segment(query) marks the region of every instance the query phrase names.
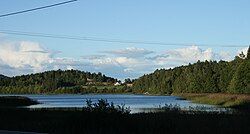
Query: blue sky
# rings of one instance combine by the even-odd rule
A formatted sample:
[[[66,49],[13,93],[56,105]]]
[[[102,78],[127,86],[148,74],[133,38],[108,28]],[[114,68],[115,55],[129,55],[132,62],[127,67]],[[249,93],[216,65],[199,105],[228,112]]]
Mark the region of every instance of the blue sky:
[[[21,36],[17,36],[5,34],[0,35],[0,44],[17,44],[24,41],[29,42],[27,46],[38,43],[44,50],[50,52],[50,58],[69,58],[82,63],[82,57],[87,57],[90,55],[104,55],[112,59],[121,57],[137,61],[130,64],[136,64],[140,61],[161,55],[166,53],[175,51],[182,52],[183,49],[193,51],[200,49],[201,53],[211,49],[213,54],[217,55],[223,51],[229,53],[232,58],[242,47],[229,48],[219,47],[215,45],[231,45],[248,46],[250,34],[250,0],[202,0],[190,0],[186,1],[182,0],[109,0],[102,1],[98,0],[79,0],[76,2],[52,8],[45,9],[23,14],[16,15],[0,18],[0,30],[9,30],[56,34],[70,35],[75,36],[108,38],[113,39],[150,41],[170,43],[186,43],[195,45],[199,48],[192,49],[182,46],[165,46],[141,44],[125,44],[85,41],[56,39]],[[0,14],[27,9],[61,2],[64,0],[32,0],[26,1],[12,0],[0,1]],[[147,70],[148,66],[141,67],[126,75],[120,75],[121,71],[112,72],[112,69],[107,69],[99,66],[99,70],[86,67],[81,68],[75,67],[72,68],[91,71],[104,71],[106,74],[121,78],[128,77],[137,77],[144,73],[149,73],[157,68],[166,68],[171,67],[160,64],[162,66],[156,65]],[[6,64],[14,69],[11,71],[0,72],[7,75],[18,75],[23,71],[16,71],[14,66],[10,64],[10,61],[3,61],[2,65]],[[178,65],[188,62],[193,62],[193,60],[188,60],[182,63],[176,64],[176,61],[171,60],[167,60],[168,64]],[[140,51],[143,55],[136,57],[131,57],[130,53]],[[222,56],[210,58],[216,60],[226,58]],[[212,46],[200,47],[198,44],[207,44]],[[127,67],[122,66],[119,61],[119,65],[126,71]],[[139,73],[134,73],[138,70],[144,70]],[[116,53],[126,53],[126,56]],[[5,46],[1,48],[8,50]],[[26,64],[25,67],[33,65]],[[26,74],[31,71],[25,71]]]

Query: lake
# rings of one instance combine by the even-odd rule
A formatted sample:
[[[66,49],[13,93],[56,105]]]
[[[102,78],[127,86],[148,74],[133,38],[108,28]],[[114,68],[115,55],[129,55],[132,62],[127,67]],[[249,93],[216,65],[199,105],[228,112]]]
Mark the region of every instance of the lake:
[[[165,106],[165,104],[169,104],[176,105],[180,106],[183,109],[189,109],[189,107],[202,107],[202,109],[206,110],[206,109],[214,111],[220,110],[223,109],[212,105],[197,104],[187,100],[183,100],[176,96],[157,96],[139,95],[135,95],[113,94],[89,94],[83,95],[73,94],[75,95],[69,94],[63,94],[61,95],[22,95],[20,96],[25,96],[30,98],[36,100],[41,103],[41,104],[29,106],[29,108],[63,108],[76,107],[80,108],[81,107],[86,106],[86,100],[90,98],[93,102],[97,102],[100,99],[107,99],[108,102],[112,102],[116,105],[121,105],[125,104],[126,107],[130,107],[131,111],[131,113],[144,112],[149,112],[160,107]]]

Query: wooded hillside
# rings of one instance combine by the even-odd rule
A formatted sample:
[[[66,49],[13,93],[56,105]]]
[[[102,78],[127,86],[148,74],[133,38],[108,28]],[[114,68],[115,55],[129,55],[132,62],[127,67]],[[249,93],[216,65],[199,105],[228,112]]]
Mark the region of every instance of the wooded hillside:
[[[217,62],[215,61],[208,61],[202,62],[198,61],[197,63],[186,65],[188,66],[182,66],[171,69],[164,69],[156,70],[154,73],[142,76],[134,82],[133,88],[133,92],[142,93],[148,92],[154,94],[160,94],[183,93],[215,93],[219,92],[228,93],[250,93],[250,46],[246,57],[243,53],[238,56],[236,56],[234,60],[230,62],[222,61]]]
[[[75,70],[68,70],[64,71],[60,70],[56,70],[58,71],[48,71],[41,73],[32,74],[13,77],[0,76],[0,92],[3,93],[49,93],[53,92],[58,89],[62,91],[59,92],[66,92],[61,90],[72,90],[67,93],[78,93],[82,86],[86,86],[97,85],[101,86],[104,85],[112,85],[118,80],[113,78],[105,76],[101,73],[93,73]]]

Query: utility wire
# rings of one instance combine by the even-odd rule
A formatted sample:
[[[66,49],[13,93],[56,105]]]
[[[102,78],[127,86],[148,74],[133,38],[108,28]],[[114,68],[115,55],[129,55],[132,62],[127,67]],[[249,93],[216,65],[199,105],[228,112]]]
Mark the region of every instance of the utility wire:
[[[143,44],[154,45],[171,46],[191,46],[195,45],[199,46],[216,47],[230,47],[234,48],[245,47],[249,45],[219,45],[203,44],[185,43],[174,43],[156,42],[142,41],[130,40],[112,39],[103,38],[91,37],[69,36],[71,35],[60,35],[52,34],[40,33],[26,32],[20,31],[4,30],[0,30],[0,33],[5,34],[15,35],[22,36],[40,37],[47,38],[65,39],[74,40],[92,41],[99,42],[115,43],[126,44]]]
[[[50,5],[39,7],[31,9],[21,11],[9,13],[7,14],[0,15],[0,19],[2,17],[5,17],[18,14],[29,12],[37,10],[42,10],[40,9],[48,8],[61,5],[73,2],[78,1],[76,0],[71,0],[63,2]]]

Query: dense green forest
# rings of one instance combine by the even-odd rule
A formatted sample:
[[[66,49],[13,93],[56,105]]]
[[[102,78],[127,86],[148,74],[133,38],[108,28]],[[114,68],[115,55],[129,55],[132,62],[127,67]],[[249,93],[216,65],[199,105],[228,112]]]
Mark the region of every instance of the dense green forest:
[[[238,56],[236,56],[234,60],[229,62],[223,61],[208,61],[202,62],[198,61],[197,63],[191,64],[184,66],[177,67],[173,69],[164,69],[156,70],[154,73],[142,76],[133,83],[133,92],[142,93],[147,92],[153,94],[161,94],[184,93],[219,93],[217,92],[226,93],[250,93],[250,46],[248,50],[247,56],[242,53]]]
[[[1,75],[0,78],[0,93],[6,93],[4,94],[13,93],[25,94],[28,93],[105,93],[107,92],[112,93],[121,92],[125,92],[125,90],[124,86],[114,86],[114,85],[118,80],[104,75],[101,73],[94,73],[86,72],[75,70],[68,70],[64,71],[62,70],[58,70],[56,71],[48,71],[46,72],[27,75],[18,76],[14,77],[8,77]]]

